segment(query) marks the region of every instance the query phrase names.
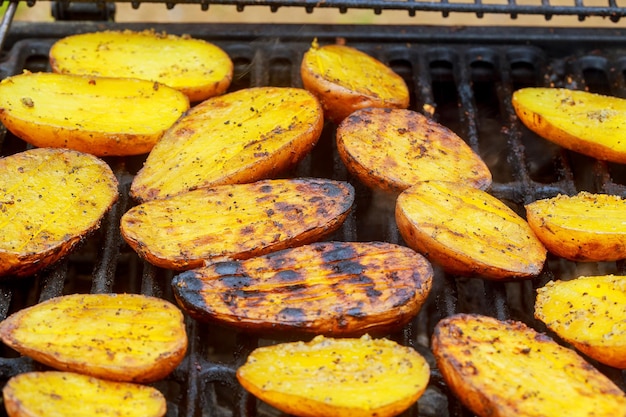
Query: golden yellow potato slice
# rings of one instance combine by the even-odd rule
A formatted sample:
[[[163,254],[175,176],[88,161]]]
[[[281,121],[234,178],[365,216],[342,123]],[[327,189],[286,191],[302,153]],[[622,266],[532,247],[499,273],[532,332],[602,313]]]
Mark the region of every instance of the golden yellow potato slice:
[[[238,184],[199,189],[166,199],[149,201],[133,208],[123,215],[121,221],[121,233],[126,242],[142,257],[155,265],[165,268],[180,270],[196,268],[204,265],[205,261],[219,261],[227,259],[243,259],[320,240],[337,230],[348,215],[354,200],[354,188],[348,183],[323,179],[310,178],[289,180],[266,180],[248,184]]]
[[[324,109],[325,116],[335,123],[339,123],[350,114],[356,110],[369,107],[398,108],[408,108],[410,99],[408,88],[404,80],[390,68],[375,58],[355,48],[336,44],[319,46],[315,40],[310,49],[304,54],[301,66],[301,76],[304,87],[318,97]]]
[[[553,416],[585,417],[596,416],[624,416],[626,412],[626,396],[611,380],[594,368],[574,351],[561,346],[548,337],[528,327],[521,322],[501,321],[486,316],[459,314],[441,320],[435,328],[432,340],[432,348],[439,368],[447,384],[456,395],[468,408],[481,417],[493,417],[516,416],[522,417]]]
[[[524,88],[514,92],[512,99],[513,106],[519,118],[528,128],[544,138],[566,148],[598,159],[622,163],[626,163],[626,143],[623,139],[623,133],[626,129],[626,99],[573,90],[554,88]]]
[[[233,73],[233,64],[229,56],[219,47],[203,40],[146,30],[140,32],[125,30],[123,31],[102,31],[73,35],[60,39],[53,44],[49,52],[51,69],[59,73],[109,77],[136,78],[159,82],[182,92],[194,103],[225,92],[230,85]]]
[[[17,312],[0,323],[0,337],[5,344],[19,352],[55,369],[76,372],[105,379],[127,382],[151,382],[164,378],[181,362],[186,352],[187,338],[182,312],[174,305],[159,298],[130,294],[75,294],[53,298]]]
[[[134,179],[131,188],[131,195],[139,201],[144,201],[171,196],[195,189],[217,185],[251,182],[271,177],[295,166],[316,144],[323,126],[323,115],[319,102],[306,90],[295,88],[260,87],[242,90],[207,100],[193,108],[168,131],[150,153],[145,164]]]
[[[178,302],[191,316],[204,321],[215,321],[246,329],[266,332],[287,331],[339,336],[363,334],[367,332],[396,330],[410,321],[419,311],[431,288],[433,271],[427,259],[408,248],[381,242],[320,242],[245,260],[213,263],[203,268],[192,270],[174,277],[172,284]]]
[[[256,349],[249,356],[246,363],[237,370],[237,378],[244,388],[265,402],[284,412],[297,416],[310,417],[392,416],[400,414],[418,400],[427,386],[430,375],[427,361],[414,350],[385,339],[372,339],[366,335],[358,339],[335,339],[318,336],[308,343],[300,342],[280,344]]]
[[[166,414],[166,402],[164,397],[157,389],[147,386],[123,382],[114,382],[75,373],[50,371],[51,372],[33,372],[21,374],[11,378],[3,388],[4,405],[9,417],[76,417],[83,416],[106,417],[160,417]]]
[[[534,234],[529,225],[509,207],[499,200],[486,192],[463,184],[440,181],[427,181],[418,183],[400,194],[396,206],[396,220],[400,233],[408,245],[440,265],[449,272],[464,275],[478,274],[486,278],[499,279],[537,276],[541,271],[546,258],[546,249]]]
[[[30,150],[0,159],[0,275],[12,275],[23,276],[32,274],[46,268],[70,253],[83,238],[99,227],[101,219],[118,198],[118,183],[109,166],[103,161],[92,155],[64,149],[39,148]]]
[[[621,369],[626,369],[626,276],[586,276],[568,281],[550,281],[544,287],[538,288],[535,306],[535,317],[542,321],[553,331],[580,351],[600,362]]]
[[[420,181],[437,180],[460,182],[482,189],[490,187],[492,177],[488,168],[479,156],[459,137],[452,131],[417,112],[403,109],[387,109],[369,108],[355,111],[339,125],[336,133],[338,152],[346,167],[367,186],[393,192],[400,192]]]
[[[145,80],[45,73],[26,73],[7,78],[0,82],[0,120],[9,131],[34,146],[68,148],[100,156],[111,155],[120,156],[148,153],[160,137],[190,106],[185,95],[167,86]]]
[[[626,201],[618,196],[603,194],[594,194],[586,192],[581,192],[574,196],[559,195],[553,198],[539,200],[526,205],[527,220],[534,232],[550,252],[564,258],[576,261],[613,261],[626,258]]]

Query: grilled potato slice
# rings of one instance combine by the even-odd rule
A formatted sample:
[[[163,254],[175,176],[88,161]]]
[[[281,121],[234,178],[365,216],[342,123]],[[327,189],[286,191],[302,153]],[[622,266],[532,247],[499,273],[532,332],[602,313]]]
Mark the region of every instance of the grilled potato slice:
[[[380,330],[388,331],[403,326],[418,313],[432,286],[432,269],[427,260],[409,248],[380,242],[363,243],[355,242],[322,242],[285,250],[241,261],[218,262],[175,276],[172,285],[178,302],[191,316],[200,320],[215,321],[251,330],[268,331],[291,331],[338,336],[359,335]]]
[[[122,236],[140,256],[157,266],[177,270],[191,269],[203,266],[205,261],[218,261],[230,259],[242,259],[320,240],[339,228],[349,213],[354,200],[354,189],[348,183],[323,179],[265,180],[249,184],[226,185],[196,190],[166,199],[149,201],[133,208],[123,215],[121,221]]]
[[[581,192],[574,196],[560,195],[556,197],[537,201],[526,205],[527,220],[536,235],[543,243],[550,252],[567,259],[577,261],[613,261],[626,258],[626,201],[618,196],[603,194],[594,194],[586,192]]]
[[[399,193],[419,181],[438,180],[461,182],[482,189],[490,187],[492,177],[488,168],[479,156],[460,138],[452,131],[417,112],[403,109],[387,109],[369,108],[355,111],[338,126],[336,137],[339,155],[350,172],[369,187]]]
[[[151,382],[164,378],[181,362],[186,352],[187,340],[182,313],[176,306],[162,299],[134,294],[74,294],[54,298],[16,312],[0,323],[0,337],[5,344],[19,352],[55,369],[76,372],[105,379],[126,382]]]
[[[464,275],[478,274],[486,278],[499,279],[537,276],[542,269],[546,258],[546,250],[524,219],[503,203],[486,192],[463,184],[440,181],[424,181],[416,184],[399,195],[396,206],[396,220],[400,233],[408,245],[440,265],[449,272]]]
[[[99,227],[101,219],[118,198],[118,182],[108,165],[97,157],[71,150],[61,149],[37,148],[0,159],[0,275],[26,276],[44,269],[69,254],[84,237]]]
[[[33,372],[21,374],[11,378],[3,388],[4,404],[9,417],[58,417],[83,416],[106,417],[110,416],[129,417],[160,417],[166,414],[166,399],[157,389],[147,386],[123,382],[114,382],[75,373],[50,371],[51,372]]]
[[[535,317],[543,322],[560,337],[588,356],[600,362],[616,368],[626,369],[626,276],[585,276],[569,281],[550,281],[544,287],[538,288],[535,306]]]
[[[168,131],[150,153],[144,166],[134,178],[131,188],[131,195],[140,202],[170,196],[195,189],[217,185],[250,182],[271,177],[295,166],[316,144],[323,126],[323,114],[319,103],[314,96],[302,89],[294,88],[261,87],[242,90],[207,100],[193,108]]]
[[[25,141],[37,147],[49,147],[68,148],[100,156],[111,155],[118,156],[143,154],[149,152],[160,137],[190,106],[185,95],[169,87],[145,80],[45,73],[26,73],[7,78],[0,82],[0,120],[8,130]]]
[[[402,346],[385,339],[373,339],[366,335],[358,339],[335,339],[318,336],[308,343],[301,342],[287,343],[258,348],[250,354],[245,364],[238,369],[237,378],[244,388],[265,402],[280,410],[295,416],[328,417],[372,416],[383,417],[398,415],[415,403],[423,393],[429,380],[429,367],[424,358],[411,348]]]
[[[233,73],[233,64],[229,56],[217,46],[203,40],[146,30],[140,32],[125,30],[123,31],[102,31],[72,35],[59,40],[52,45],[49,54],[52,71],[59,73],[95,76],[145,79],[167,85],[184,93],[191,102],[197,102],[225,92],[230,85]]]
[[[514,92],[512,99],[513,106],[520,120],[530,129],[542,137],[567,149],[593,157],[597,159],[626,164],[626,143],[623,139],[623,133],[626,128],[626,99],[601,95],[583,91],[555,88],[524,88]]]
[[[561,346],[548,337],[533,330],[520,322],[508,321],[503,322],[487,316],[459,314],[441,320],[435,328],[432,340],[432,347],[438,367],[449,387],[466,406],[479,416],[501,417],[506,416],[618,416],[626,416],[626,396],[611,380],[594,368],[574,351]]]
[[[304,87],[318,97],[324,109],[325,116],[333,122],[338,123],[353,112],[359,109],[370,107],[397,108],[408,108],[410,100],[409,91],[404,80],[390,68],[375,58],[357,49],[348,46],[335,44],[331,45],[319,46],[315,40],[310,49],[304,54],[301,66],[301,76]]]

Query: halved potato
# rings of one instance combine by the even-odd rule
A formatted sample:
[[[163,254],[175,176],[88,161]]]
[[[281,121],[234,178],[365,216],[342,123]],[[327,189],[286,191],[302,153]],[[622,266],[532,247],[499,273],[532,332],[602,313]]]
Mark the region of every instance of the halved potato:
[[[81,416],[108,417],[112,416],[125,417],[160,417],[166,414],[166,399],[157,389],[147,386],[123,382],[110,381],[70,372],[29,372],[12,377],[3,388],[4,405],[9,417],[58,417]]]
[[[225,185],[191,191],[170,198],[150,201],[136,206],[123,215],[121,221],[121,233],[126,242],[143,258],[157,266],[178,270],[197,268],[208,262],[247,258],[286,248],[313,242],[329,235],[339,228],[349,213],[354,200],[354,189],[349,183],[322,179],[309,178],[288,180],[266,180],[248,184]]]
[[[611,380],[594,368],[574,351],[561,346],[550,338],[528,327],[521,322],[497,320],[493,318],[479,315],[458,314],[444,319],[437,324],[432,339],[432,348],[439,368],[448,386],[467,407],[480,417],[529,416],[568,416],[572,417],[607,416],[626,416],[626,396]]]
[[[553,331],[586,355],[600,362],[616,368],[626,369],[626,276],[585,276],[569,281],[550,281],[544,287],[538,288],[535,306],[535,317],[542,321]]]
[[[396,108],[408,108],[410,99],[408,87],[402,77],[395,73],[392,69],[373,57],[357,49],[348,46],[335,44],[319,46],[315,40],[310,49],[304,54],[301,66],[301,76],[304,87],[318,97],[324,109],[325,116],[335,123],[339,123],[350,114],[356,110],[369,107]]]
[[[74,294],[53,298],[14,313],[0,323],[0,337],[5,344],[19,352],[55,369],[76,372],[105,379],[126,382],[151,382],[164,378],[181,362],[186,352],[187,338],[182,312],[174,305],[158,298],[132,294]]]
[[[193,108],[168,131],[150,153],[145,164],[134,179],[131,188],[131,195],[139,201],[144,201],[171,196],[195,189],[217,185],[250,182],[271,177],[295,166],[316,144],[323,126],[323,114],[319,103],[314,96],[300,88],[260,87],[241,90],[207,100]]]
[[[143,80],[124,78],[110,78],[49,73],[25,73],[0,80],[0,120],[9,131],[34,146],[68,148],[100,156],[110,155],[119,156],[148,153],[160,137],[190,106],[187,97],[178,91],[159,83]]]
[[[543,243],[550,252],[567,259],[577,261],[613,261],[626,258],[626,201],[618,196],[603,194],[594,194],[586,192],[581,192],[574,196],[559,195],[553,198],[539,200],[526,205],[527,220],[536,235]]]
[[[300,342],[279,344],[255,349],[249,356],[246,363],[237,370],[237,378],[244,388],[265,402],[291,415],[317,417],[336,417],[369,416],[385,417],[399,415],[419,399],[429,382],[429,367],[425,359],[410,347],[405,347],[387,339],[373,339],[366,335],[358,339],[335,339],[318,336],[308,343]]]
[[[461,182],[484,190],[490,186],[492,177],[488,168],[479,156],[459,137],[452,131],[417,112],[403,109],[388,109],[368,108],[355,111],[338,126],[336,136],[339,155],[349,170],[367,186],[393,192],[400,192],[419,181],[438,180]]]
[[[486,278],[498,279],[531,277],[540,274],[546,258],[546,249],[534,234],[529,225],[509,207],[499,200],[486,192],[463,184],[441,181],[426,181],[418,183],[400,194],[396,204],[396,220],[400,233],[408,245],[440,265],[449,272],[464,275],[478,274]]]
[[[524,88],[513,92],[512,103],[519,118],[528,128],[544,138],[566,148],[598,159],[622,163],[626,163],[626,143],[623,139],[623,133],[626,129],[626,99],[596,94],[588,92],[558,88]]]
[[[118,199],[118,182],[110,168],[105,162],[91,155],[65,149],[38,148],[30,150],[0,159],[0,275],[26,276],[44,269],[69,254],[84,237],[99,227],[102,217]]]
[[[404,325],[418,313],[431,288],[433,271],[427,260],[409,248],[382,242],[322,242],[285,250],[246,260],[212,263],[203,268],[185,272],[173,278],[172,284],[177,301],[191,316],[204,321],[215,321],[246,329],[266,332],[287,331],[338,336],[359,335],[376,331],[391,331]]]
[[[150,30],[138,32],[128,30],[120,31],[106,31],[72,35],[61,39],[52,44],[49,54],[52,71],[59,73],[109,77],[136,78],[159,82],[182,92],[194,103],[225,92],[230,85],[233,73],[233,64],[229,56],[218,46],[200,39],[157,32]]]

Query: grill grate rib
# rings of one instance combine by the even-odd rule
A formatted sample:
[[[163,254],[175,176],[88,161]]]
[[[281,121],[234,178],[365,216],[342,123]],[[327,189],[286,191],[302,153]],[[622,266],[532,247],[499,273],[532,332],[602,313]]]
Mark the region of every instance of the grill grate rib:
[[[500,2],[484,2],[480,0],[467,1],[457,0],[423,0],[417,1],[395,0],[327,0],[323,2],[316,0],[210,0],[179,0],[175,1],[151,0],[121,0],[136,9],[143,3],[163,3],[167,9],[172,9],[178,4],[198,4],[203,11],[214,5],[234,5],[239,13],[249,6],[267,6],[273,13],[282,7],[304,8],[307,13],[313,13],[314,9],[327,8],[337,9],[342,15],[350,9],[364,9],[371,10],[377,15],[386,10],[397,10],[406,11],[410,17],[419,12],[436,12],[447,18],[451,13],[470,13],[481,19],[487,14],[509,15],[512,20],[519,16],[532,15],[543,16],[548,21],[554,16],[577,16],[579,21],[583,21],[588,17],[596,16],[609,18],[613,22],[619,22],[626,14],[626,8],[622,7],[614,0],[610,0],[601,4],[586,4],[581,0],[575,0],[569,3],[541,0],[540,4],[525,4],[516,0],[508,0]],[[59,20],[113,20],[115,16],[114,2],[121,2],[118,0],[103,0],[96,2],[89,0],[58,0],[52,2],[53,16]],[[37,0],[19,0],[31,5]]]

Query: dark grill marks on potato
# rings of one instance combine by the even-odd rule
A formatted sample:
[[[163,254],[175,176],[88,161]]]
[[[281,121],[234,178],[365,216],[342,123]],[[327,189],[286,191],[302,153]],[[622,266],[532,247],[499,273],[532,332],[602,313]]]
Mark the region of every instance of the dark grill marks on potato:
[[[296,248],[287,249],[247,260],[220,262],[180,274],[173,279],[173,288],[178,303],[193,317],[202,321],[217,322],[261,332],[287,331],[331,335],[356,335],[379,330],[389,330],[405,324],[416,315],[430,291],[433,271],[427,260],[409,248],[382,242],[320,242]]]
[[[178,270],[186,270],[201,267],[205,262],[214,262],[230,259],[244,259],[317,241],[329,236],[339,228],[351,210],[354,199],[354,188],[346,182],[314,178],[267,180],[249,184],[226,185],[192,191],[168,199],[151,201],[135,207],[123,215],[121,223],[122,236],[143,258],[158,266]],[[206,216],[207,212],[220,214],[215,216]]]

